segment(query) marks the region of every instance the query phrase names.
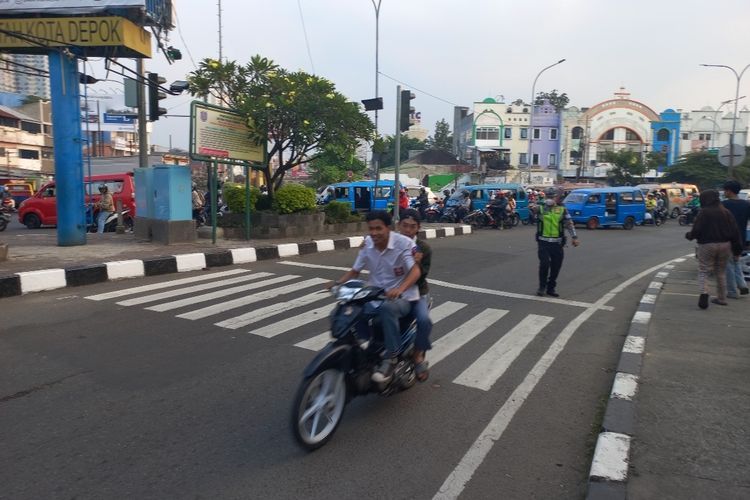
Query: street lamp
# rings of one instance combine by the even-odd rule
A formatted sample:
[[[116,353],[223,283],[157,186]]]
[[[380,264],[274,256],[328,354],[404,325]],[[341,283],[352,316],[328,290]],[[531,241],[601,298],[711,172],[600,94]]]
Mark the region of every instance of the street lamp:
[[[732,126],[732,131],[730,137],[730,153],[728,171],[728,177],[732,178],[732,172],[734,165],[734,145],[736,128],[737,112],[739,96],[740,81],[746,70],[750,68],[750,64],[744,67],[739,74],[735,69],[727,65],[707,64],[701,64],[701,66],[708,67],[717,67],[730,69],[735,76],[737,81],[736,86],[736,90],[734,102],[734,110]]]
[[[720,110],[724,105],[734,101],[740,100],[746,97],[747,96],[741,96],[741,97],[724,101],[720,104],[716,111],[716,119],[719,119],[719,114]],[[712,131],[712,136],[711,147],[713,150],[715,143],[716,127],[717,123],[715,119],[714,121],[714,127]],[[720,132],[721,134],[721,129]]]
[[[533,136],[533,118],[534,112],[535,88],[538,78],[547,70],[566,61],[566,59],[561,59],[561,60],[544,68],[537,74],[533,82],[532,87],[530,106],[530,113],[528,131],[529,129],[528,138],[527,166],[528,176],[528,183],[531,183],[532,148]]]
[[[375,46],[375,98],[380,97],[378,92],[379,88],[378,82],[379,84],[379,13],[382,0],[376,0],[371,0],[375,11],[376,23]],[[378,109],[375,109],[375,119],[374,121],[376,136],[378,132]]]

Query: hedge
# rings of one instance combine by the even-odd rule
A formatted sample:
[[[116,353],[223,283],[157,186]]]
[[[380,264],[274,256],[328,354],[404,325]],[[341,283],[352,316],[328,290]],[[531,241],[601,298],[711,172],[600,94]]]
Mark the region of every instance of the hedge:
[[[286,214],[309,211],[314,211],[316,208],[316,195],[313,189],[297,184],[284,184],[273,194],[273,209],[280,214]]]

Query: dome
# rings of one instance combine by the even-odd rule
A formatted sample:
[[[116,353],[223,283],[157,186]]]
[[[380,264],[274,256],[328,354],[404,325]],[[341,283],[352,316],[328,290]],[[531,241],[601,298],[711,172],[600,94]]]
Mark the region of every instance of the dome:
[[[484,103],[497,103],[497,102],[494,98],[488,97],[481,102]]]

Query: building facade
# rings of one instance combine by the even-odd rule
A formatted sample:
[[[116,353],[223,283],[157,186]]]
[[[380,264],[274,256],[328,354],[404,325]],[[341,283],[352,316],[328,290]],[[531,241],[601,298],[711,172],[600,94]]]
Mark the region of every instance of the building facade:
[[[48,175],[54,172],[52,132],[49,104],[40,102],[27,105],[23,110],[0,105],[0,172],[9,177],[24,177],[38,175]],[[35,109],[40,116],[33,116]]]
[[[13,93],[23,95],[34,95],[46,99],[50,99],[49,77],[36,75],[36,70],[47,73],[49,69],[47,55],[9,54],[4,54],[0,60],[0,92]]]

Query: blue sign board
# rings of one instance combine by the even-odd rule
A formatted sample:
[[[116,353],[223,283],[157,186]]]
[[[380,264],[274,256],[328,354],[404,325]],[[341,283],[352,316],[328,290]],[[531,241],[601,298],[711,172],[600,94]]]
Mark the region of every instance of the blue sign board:
[[[129,124],[131,125],[135,123],[136,115],[127,115],[113,114],[103,113],[103,123],[116,124]]]

